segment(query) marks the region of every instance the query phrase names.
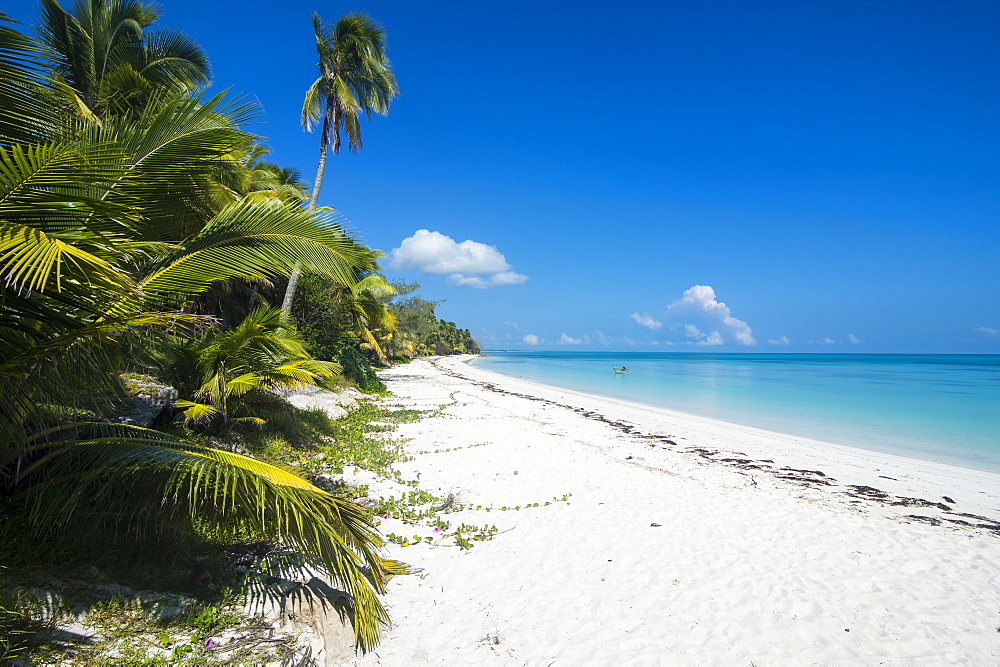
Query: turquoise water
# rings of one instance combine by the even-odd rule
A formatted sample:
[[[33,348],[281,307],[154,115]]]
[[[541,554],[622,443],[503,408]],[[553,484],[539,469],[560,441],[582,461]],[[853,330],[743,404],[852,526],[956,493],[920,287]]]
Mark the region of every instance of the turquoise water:
[[[479,367],[540,383],[672,409],[697,415],[835,443],[1000,472],[1000,355],[764,354],[730,354],[491,352],[474,362]],[[614,375],[612,367],[625,365],[630,369],[629,375]]]

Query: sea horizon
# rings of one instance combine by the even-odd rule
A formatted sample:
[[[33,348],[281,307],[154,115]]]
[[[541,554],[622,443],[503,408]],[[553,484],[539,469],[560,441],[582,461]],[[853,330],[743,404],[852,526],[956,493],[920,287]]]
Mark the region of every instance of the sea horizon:
[[[525,351],[488,350],[472,362],[482,368],[549,385],[609,397],[816,440],[1000,473],[1000,355],[963,353],[763,352],[645,351],[641,352]],[[625,365],[631,370],[628,375],[615,375],[611,367]]]

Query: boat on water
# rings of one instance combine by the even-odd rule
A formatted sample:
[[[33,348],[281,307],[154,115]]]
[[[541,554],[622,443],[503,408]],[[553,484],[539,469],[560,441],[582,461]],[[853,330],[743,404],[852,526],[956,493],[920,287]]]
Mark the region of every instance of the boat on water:
[[[623,366],[624,367],[613,367],[614,373],[619,375],[628,374],[631,370],[627,368]]]

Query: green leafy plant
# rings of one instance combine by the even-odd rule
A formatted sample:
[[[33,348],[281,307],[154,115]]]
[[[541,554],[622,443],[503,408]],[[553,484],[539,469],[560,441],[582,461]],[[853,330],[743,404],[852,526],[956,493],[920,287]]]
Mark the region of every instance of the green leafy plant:
[[[4,24],[0,33],[0,239],[0,304],[0,499],[9,511],[21,506],[37,531],[65,530],[83,523],[113,527],[125,550],[129,540],[163,534],[193,534],[201,526],[232,535],[254,534],[298,549],[354,598],[354,624],[360,644],[374,645],[387,615],[378,598],[387,575],[404,569],[379,557],[380,538],[366,510],[327,493],[284,468],[200,444],[185,435],[65,417],[78,409],[99,411],[122,395],[119,372],[148,364],[146,350],[171,337],[192,338],[211,321],[210,313],[198,312],[199,299],[224,282],[269,283],[300,268],[348,283],[356,281],[359,267],[369,265],[372,252],[359,245],[328,210],[304,210],[291,200],[246,196],[225,186],[219,175],[246,168],[243,157],[258,140],[238,126],[254,112],[251,106],[219,95],[193,94],[180,78],[154,77],[140,102],[114,110],[102,89],[85,86],[58,28],[43,33],[49,45],[30,40]],[[237,374],[220,365],[197,388],[208,400],[200,403],[228,416],[228,401],[246,386],[273,381],[276,374],[300,378],[319,372],[301,357],[295,363]],[[119,31],[108,2],[80,3],[67,15],[55,1],[44,4],[57,26],[94,9],[89,35],[140,34],[156,13]],[[130,46],[112,56],[128,60]]]
[[[330,362],[316,360],[309,356],[302,341],[290,326],[285,314],[279,309],[258,308],[252,311],[237,326],[227,330],[210,330],[199,343],[195,353],[201,382],[193,397],[206,402],[183,399],[174,404],[183,409],[187,421],[202,424],[219,423],[224,427],[243,422],[260,424],[265,421],[259,416],[240,414],[249,407],[245,398],[258,396],[270,389],[314,384],[339,372],[339,366]]]
[[[348,347],[340,353],[338,360],[343,370],[344,375],[355,382],[361,391],[371,394],[386,394],[387,390],[384,384],[378,377],[367,358],[356,349]]]

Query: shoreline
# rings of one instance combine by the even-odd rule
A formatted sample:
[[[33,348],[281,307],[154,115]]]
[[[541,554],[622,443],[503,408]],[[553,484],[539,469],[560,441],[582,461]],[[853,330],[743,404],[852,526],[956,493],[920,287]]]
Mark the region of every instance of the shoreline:
[[[955,429],[939,429],[938,438],[931,437],[926,431],[908,433],[904,430],[895,431],[887,424],[870,424],[863,426],[860,422],[832,425],[828,416],[812,420],[805,418],[785,419],[783,424],[777,423],[771,418],[756,416],[766,414],[769,410],[762,405],[751,413],[740,413],[738,407],[733,414],[702,414],[675,407],[669,402],[648,401],[638,396],[620,397],[613,394],[599,393],[601,389],[575,388],[566,387],[565,391],[609,400],[640,405],[653,409],[661,409],[687,416],[717,421],[798,438],[948,465],[1000,474],[1000,454],[976,447],[964,448],[956,441],[960,454],[951,455],[947,444],[955,434]],[[787,356],[800,357],[805,354],[784,355],[771,353],[716,353],[713,357]],[[524,378],[509,374],[511,378],[541,387],[564,388],[547,382],[544,378]],[[477,355],[468,362],[471,366],[504,375],[504,372],[490,368],[488,362],[481,366],[477,362],[489,354]],[[814,356],[839,356],[861,357],[864,353],[813,353]],[[982,357],[987,355],[923,355],[953,357],[957,356]],[[895,355],[903,358],[921,355]],[[865,430],[877,432],[874,438]],[[873,356],[884,357],[892,355],[878,354]],[[609,359],[618,357],[609,353]]]
[[[391,580],[385,601],[395,624],[375,650],[352,661],[358,665],[443,664],[797,664],[952,662],[989,664],[999,657],[995,587],[1000,571],[1000,475],[812,441],[528,382],[473,367],[454,357],[415,361],[380,374],[403,406],[432,411],[433,415],[399,428],[411,460],[399,466],[404,478],[419,480],[420,488],[459,499],[465,507],[448,518],[454,522],[496,525],[496,536],[465,551],[434,538],[406,547],[389,545],[386,556],[410,563],[419,573]],[[410,534],[422,528],[388,518],[381,531]]]
[[[618,414],[644,422],[646,427],[663,429],[671,425],[700,437],[716,440],[720,437],[728,437],[739,443],[739,448],[752,450],[755,457],[788,456],[788,466],[829,468],[837,471],[840,476],[856,474],[862,481],[853,483],[877,488],[877,484],[886,485],[888,491],[945,495],[951,497],[947,490],[954,480],[963,480],[957,485],[974,496],[984,496],[978,499],[982,509],[996,512],[1000,521],[1000,472],[842,444],[735,423],[658,406],[568,389],[511,376],[474,366],[475,356],[463,356],[460,360],[466,367],[484,375],[482,381],[502,382],[512,387],[523,385],[518,393],[533,392],[547,400],[586,403],[599,410],[611,408]],[[892,484],[900,479],[885,479],[888,475],[871,476],[871,471],[895,473],[910,480],[907,485]],[[732,447],[729,453],[735,456],[748,456]]]

